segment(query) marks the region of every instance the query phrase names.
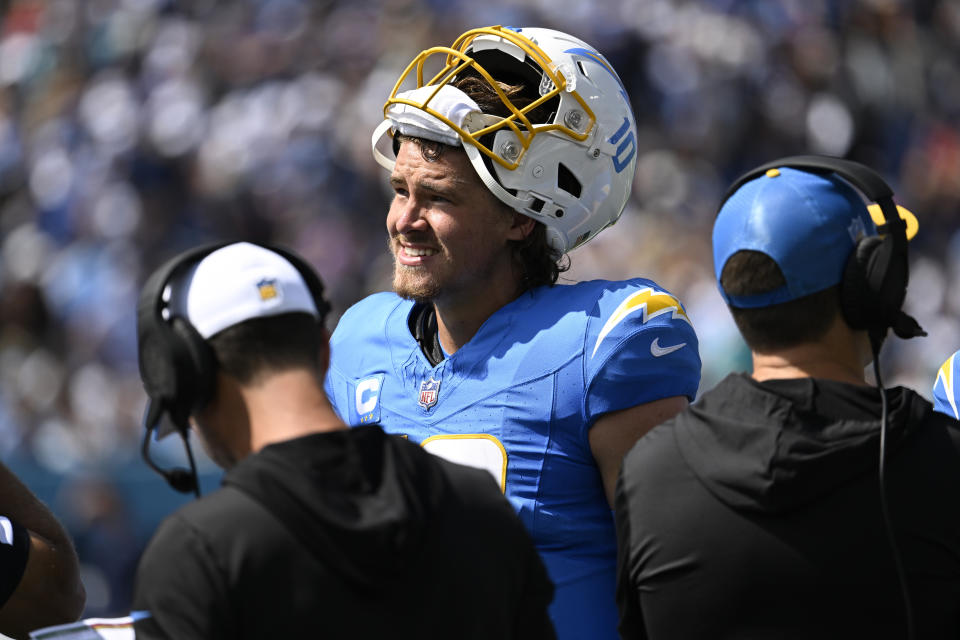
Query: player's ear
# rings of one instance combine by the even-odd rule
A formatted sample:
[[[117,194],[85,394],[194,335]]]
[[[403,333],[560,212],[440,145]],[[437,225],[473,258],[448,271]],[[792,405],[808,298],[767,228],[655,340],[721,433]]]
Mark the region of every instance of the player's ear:
[[[508,239],[517,241],[525,239],[534,229],[536,221],[532,218],[516,211],[512,212],[513,217],[512,224],[508,232]]]

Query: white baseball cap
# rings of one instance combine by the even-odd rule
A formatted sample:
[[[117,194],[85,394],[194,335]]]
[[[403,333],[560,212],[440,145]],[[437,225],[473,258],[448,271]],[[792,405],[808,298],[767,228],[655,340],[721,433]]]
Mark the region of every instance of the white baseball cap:
[[[172,312],[186,318],[205,340],[224,330],[249,319],[302,311],[318,318],[318,312],[309,288],[298,270],[284,257],[266,248],[246,242],[239,242],[221,248],[209,254],[184,274],[175,287],[168,286],[162,295],[168,300],[172,291],[177,291],[177,299],[169,301]]]

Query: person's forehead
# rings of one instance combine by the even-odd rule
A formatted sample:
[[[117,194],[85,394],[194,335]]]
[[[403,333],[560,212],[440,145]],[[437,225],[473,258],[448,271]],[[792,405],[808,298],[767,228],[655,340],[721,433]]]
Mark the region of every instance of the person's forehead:
[[[465,154],[462,150],[448,147],[443,149],[442,153],[435,159],[429,160],[422,154],[420,145],[414,141],[404,141],[401,145],[397,155],[397,160],[391,177],[409,177],[413,174],[420,179],[452,183],[462,186],[479,184],[479,179]]]

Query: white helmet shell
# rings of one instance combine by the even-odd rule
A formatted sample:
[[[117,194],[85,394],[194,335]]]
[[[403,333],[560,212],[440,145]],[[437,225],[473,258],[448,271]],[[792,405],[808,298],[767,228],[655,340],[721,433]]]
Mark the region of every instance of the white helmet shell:
[[[540,28],[507,28],[498,26],[471,30],[460,36],[450,48],[438,47],[424,51],[405,69],[384,108],[385,120],[374,133],[374,155],[380,163],[392,169],[392,161],[376,149],[380,140],[395,129],[387,111],[398,105],[420,109],[446,124],[459,138],[481,180],[496,197],[515,210],[546,224],[549,245],[562,253],[581,245],[618,220],[628,199],[636,167],[636,125],[630,101],[617,74],[603,56],[586,43],[563,32]],[[468,69],[492,85],[511,114],[508,118],[485,116],[452,121],[430,104],[441,89]],[[540,98],[522,108],[516,107],[496,83],[505,75],[536,83]],[[430,80],[423,80],[424,61],[437,53],[446,56],[445,67]],[[526,116],[544,104],[550,107],[549,122],[533,122]],[[401,91],[405,80],[415,71],[416,87],[435,86],[437,91]]]

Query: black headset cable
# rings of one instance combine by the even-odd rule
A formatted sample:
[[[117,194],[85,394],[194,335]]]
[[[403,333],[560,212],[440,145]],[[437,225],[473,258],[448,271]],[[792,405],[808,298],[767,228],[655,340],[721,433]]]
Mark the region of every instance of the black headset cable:
[[[915,639],[913,608],[905,570],[894,530],[887,497],[886,484],[886,460],[889,416],[888,411],[887,394],[882,381],[879,364],[879,353],[883,338],[881,334],[870,330],[870,340],[873,353],[873,366],[877,387],[881,397],[881,425],[879,455],[879,466],[878,475],[881,507],[885,530],[896,570],[905,612],[907,631],[907,638],[911,640]]]

